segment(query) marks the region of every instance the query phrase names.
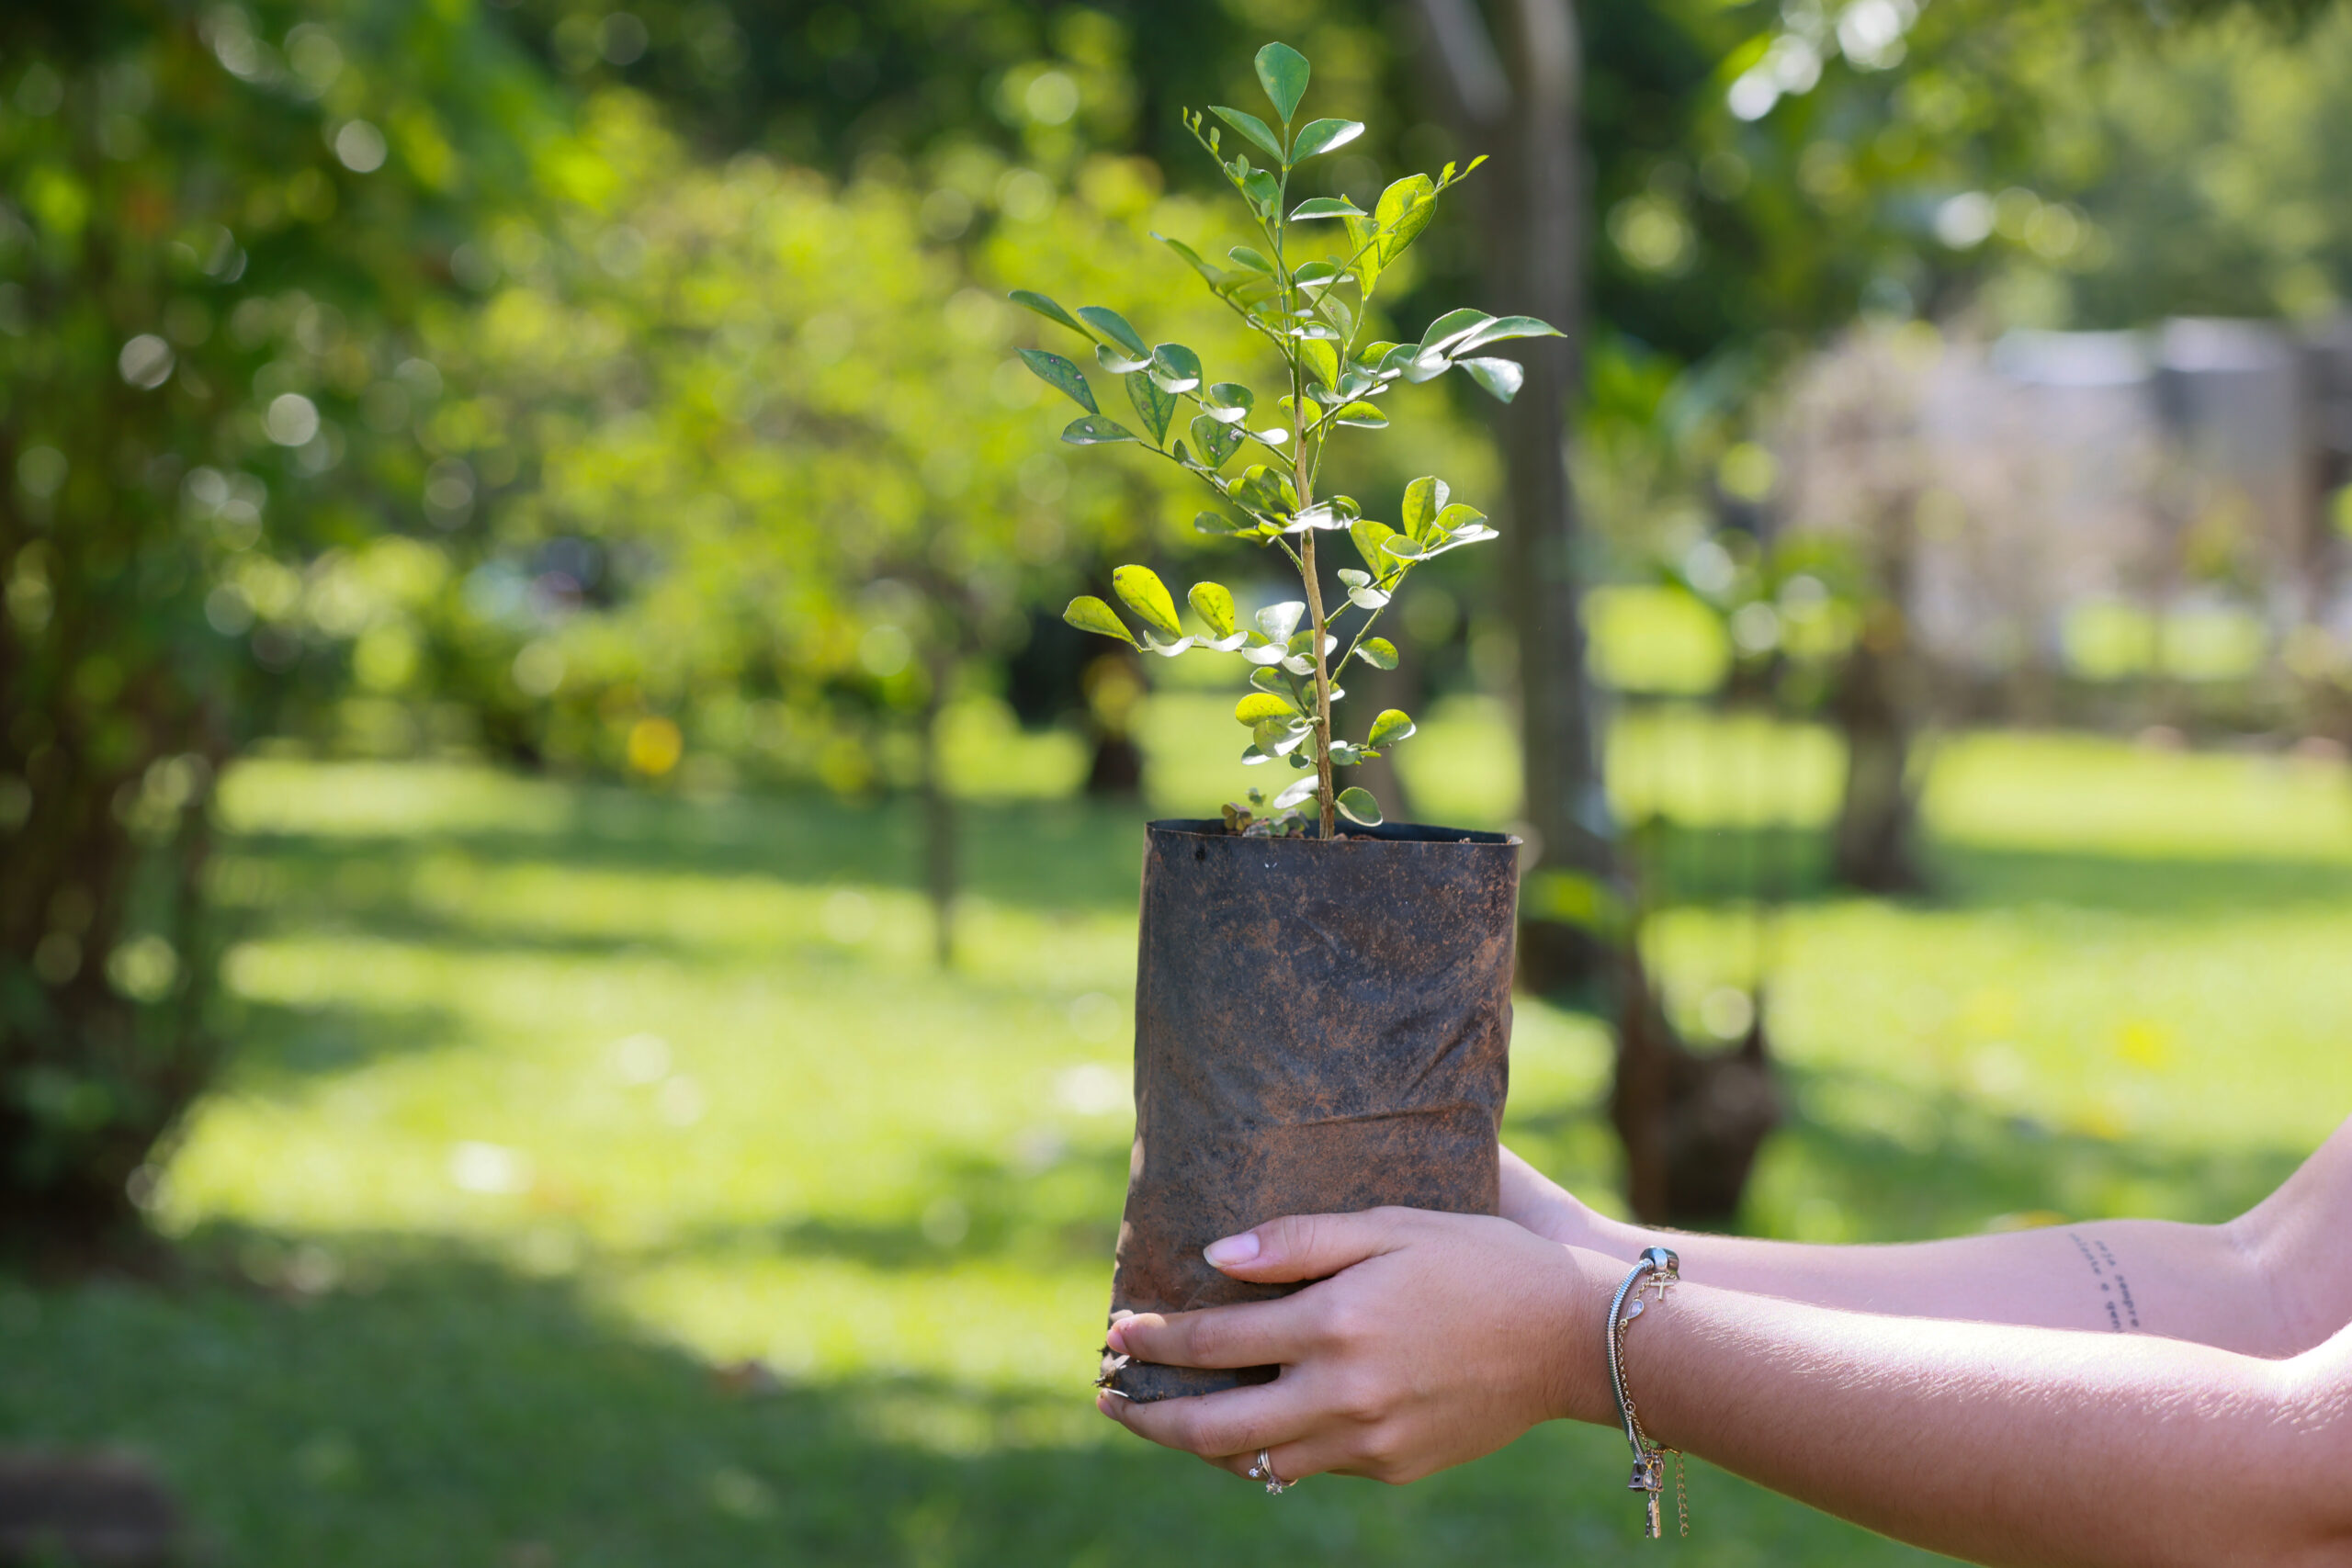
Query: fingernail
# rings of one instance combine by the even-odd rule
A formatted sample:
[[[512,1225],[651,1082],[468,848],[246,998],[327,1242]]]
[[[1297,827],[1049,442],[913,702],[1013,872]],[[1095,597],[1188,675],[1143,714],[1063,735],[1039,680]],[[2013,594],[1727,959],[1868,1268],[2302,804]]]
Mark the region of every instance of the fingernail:
[[[1123,1339],[1124,1320],[1111,1325],[1106,1335],[1106,1346],[1114,1354],[1125,1355],[1130,1353]]]
[[[1123,1403],[1117,1395],[1108,1391],[1098,1392],[1095,1403],[1099,1413],[1110,1419],[1120,1420],[1119,1405]]]
[[[1216,1241],[1204,1249],[1204,1258],[1213,1266],[1224,1269],[1251,1261],[1259,1256],[1261,1249],[1260,1240],[1253,1231]]]

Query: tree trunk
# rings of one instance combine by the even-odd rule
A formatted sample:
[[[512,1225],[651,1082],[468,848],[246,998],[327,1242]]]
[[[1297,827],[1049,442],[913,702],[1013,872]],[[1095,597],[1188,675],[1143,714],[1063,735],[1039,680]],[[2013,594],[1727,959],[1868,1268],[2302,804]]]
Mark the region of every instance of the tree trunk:
[[[1579,116],[1581,53],[1571,0],[1507,0],[1510,51],[1516,72],[1507,73],[1471,0],[1419,0],[1419,10],[1449,86],[1453,115],[1472,150],[1493,152],[1496,161],[1475,180],[1490,310],[1539,316],[1565,334],[1518,345],[1527,376],[1517,398],[1492,414],[1508,484],[1504,596],[1517,629],[1525,825],[1535,849],[1521,935],[1521,975],[1536,990],[1555,990],[1607,976],[1610,938],[1563,912],[1575,901],[1544,897],[1547,874],[1581,886],[1614,883],[1620,872],[1603,782],[1577,570],[1578,514],[1566,458],[1573,399],[1581,382],[1582,288],[1585,213]]]
[[[1842,885],[1866,892],[1893,894],[1920,891],[1927,884],[1914,850],[1917,792],[1910,775],[1911,726],[1898,694],[1894,658],[1858,647],[1842,670],[1832,705],[1847,745],[1846,780],[1833,837],[1833,876]]]
[[[1755,1010],[1745,1039],[1729,1050],[1703,1054],[1691,1050],[1678,1037],[1645,971],[1637,943],[1628,943],[1622,955],[1620,1033],[1609,1111],[1627,1153],[1627,1201],[1638,1220],[1696,1229],[1725,1227],[1736,1220],[1757,1152],[1783,1113],[1772,1073],[1761,987],[1753,998]]]
[[[950,670],[944,660],[934,662],[931,671],[931,690],[922,717],[920,797],[922,820],[925,884],[933,913],[935,961],[942,970],[953,968],[955,908],[958,888],[958,817],[944,768],[940,731]]]
[[[1917,852],[1917,781],[1911,764],[1917,717],[1928,706],[1928,673],[1910,634],[1907,613],[1913,595],[1912,520],[1917,498],[1905,490],[1892,500],[1876,524],[1875,549],[1882,597],[1866,608],[1862,631],[1840,669],[1829,706],[1848,747],[1845,786],[1833,835],[1832,875],[1847,886],[1871,893],[1896,894],[1922,891],[1928,883]]]
[[[1577,567],[1579,516],[1566,461],[1570,423],[1582,382],[1582,268],[1588,221],[1580,123],[1581,50],[1573,0],[1502,0],[1514,70],[1507,72],[1473,0],[1418,0],[1417,9],[1469,151],[1490,151],[1496,161],[1476,182],[1490,310],[1540,316],[1565,334],[1521,345],[1527,377],[1516,400],[1493,415],[1509,488],[1505,596],[1517,630],[1525,823],[1536,861],[1522,885],[1518,973],[1539,994],[1614,982],[1622,1016],[1611,1113],[1628,1151],[1629,1197],[1644,1218],[1718,1224],[1736,1213],[1757,1148],[1780,1115],[1760,1014],[1747,1041],[1732,1051],[1701,1055],[1679,1042],[1651,988],[1639,956],[1638,926],[1611,917],[1630,902],[1606,791],[1594,692],[1588,676]]]

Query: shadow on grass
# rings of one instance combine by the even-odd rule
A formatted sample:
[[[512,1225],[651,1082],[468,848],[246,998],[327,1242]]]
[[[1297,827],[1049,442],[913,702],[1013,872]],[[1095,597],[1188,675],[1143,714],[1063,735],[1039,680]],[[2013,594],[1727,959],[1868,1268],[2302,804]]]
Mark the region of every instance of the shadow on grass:
[[[1608,1431],[1549,1427],[1478,1463],[1403,1490],[1319,1479],[1274,1506],[1252,1485],[1101,1427],[1086,1392],[990,1391],[922,1379],[809,1378],[763,1398],[732,1394],[708,1366],[597,1309],[575,1282],[528,1278],[448,1246],[380,1237],[285,1238],[213,1230],[190,1245],[200,1263],[190,1282],[168,1292],[100,1284],[34,1295],[0,1279],[0,1437],[16,1445],[125,1445],[149,1455],[187,1501],[217,1561],[257,1568],[390,1568],[427,1560],[507,1568],[793,1565],[1234,1564],[1646,1562],[1620,1485],[1621,1457]],[[1699,1467],[1690,1481],[1711,1564],[1895,1564],[1930,1561]],[[228,1260],[264,1253],[310,1258],[313,1288],[337,1270],[342,1281],[304,1295],[246,1282]]]
[[[1860,1239],[1910,1239],[1976,1232],[2000,1216],[2055,1214],[2070,1218],[2143,1217],[2212,1224],[2239,1214],[2276,1189],[2312,1152],[2309,1146],[2211,1147],[2144,1135],[2106,1137],[2052,1128],[2029,1117],[2005,1114],[1952,1094],[1928,1094],[1883,1079],[1783,1069],[1800,1111],[1776,1156],[1795,1166],[1804,1190],[1829,1199]]]
[[[1757,1213],[1756,1187],[1766,1181],[1806,1203],[1826,1202],[1826,1239],[1896,1243],[1979,1233],[1992,1224],[2130,1217],[2213,1223],[2238,1215],[2275,1190],[2312,1151],[2308,1145],[2214,1148],[2149,1136],[2105,1137],[2055,1128],[1950,1093],[1928,1092],[1881,1076],[1799,1068],[1783,1062],[1777,1066],[1792,1111],[1788,1122],[1768,1140],[1758,1167],[1770,1174],[1753,1184],[1740,1230],[1753,1235],[1779,1231]],[[1510,1133],[1523,1155],[1557,1172],[1572,1135],[1606,1125],[1599,1107],[1572,1107],[1516,1116]]]
[[[2216,917],[2317,904],[2352,905],[2352,865],[2262,858],[2147,855],[1990,846],[1942,840],[1926,847],[1930,890],[1910,902],[1919,907],[1975,908],[2040,905],[2171,917]],[[1709,904],[1768,897],[1798,904],[1857,896],[1830,879],[1828,839],[1818,830],[1790,829],[1703,829],[1671,826],[1645,828],[1635,839],[1655,897],[1668,904]]]
[[[922,886],[919,819],[911,801],[861,806],[808,795],[744,796],[716,803],[695,803],[581,785],[540,831],[458,828],[410,834],[313,834],[250,830],[232,837],[232,848],[288,863],[306,886],[336,893],[324,874],[356,861],[398,862],[432,850],[453,851],[489,864],[558,863],[579,869],[767,878],[808,886],[843,882],[913,889]],[[1136,899],[1146,811],[1140,805],[1075,801],[965,804],[962,862],[968,890],[999,901],[1052,908],[1131,907]]]
[[[392,1008],[338,1005],[301,1006],[241,1000],[224,1011],[223,1023],[237,1041],[231,1071],[247,1087],[264,1088],[307,1077],[345,1072],[374,1061],[447,1048],[465,1041],[462,1026],[452,1012],[434,1007]]]
[[[732,1225],[688,1229],[664,1250],[682,1254],[760,1255],[842,1260],[888,1272],[936,1269],[950,1263],[976,1259],[1013,1261],[1028,1269],[1106,1268],[1115,1247],[1130,1160],[1125,1145],[1056,1151],[1046,1159],[1025,1165],[969,1154],[928,1162],[920,1190],[930,1195],[919,1213],[896,1219],[803,1218],[780,1226]]]

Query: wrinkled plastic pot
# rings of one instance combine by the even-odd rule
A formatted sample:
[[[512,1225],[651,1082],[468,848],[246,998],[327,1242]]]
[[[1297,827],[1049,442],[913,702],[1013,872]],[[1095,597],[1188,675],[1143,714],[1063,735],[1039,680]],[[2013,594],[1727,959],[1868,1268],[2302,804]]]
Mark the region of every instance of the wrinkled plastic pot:
[[[1186,1311],[1283,1295],[1300,1287],[1231,1280],[1204,1260],[1206,1244],[1284,1214],[1350,1212],[1388,1204],[1490,1214],[1498,1204],[1497,1133],[1506,1097],[1519,840],[1503,835],[1411,825],[1351,830],[1330,841],[1235,837],[1218,821],[1170,820],[1149,823],[1144,869],[1136,1024],[1136,1134],[1111,1313]],[[1141,1403],[1272,1380],[1276,1367],[1207,1371],[1106,1359],[1102,1383]]]

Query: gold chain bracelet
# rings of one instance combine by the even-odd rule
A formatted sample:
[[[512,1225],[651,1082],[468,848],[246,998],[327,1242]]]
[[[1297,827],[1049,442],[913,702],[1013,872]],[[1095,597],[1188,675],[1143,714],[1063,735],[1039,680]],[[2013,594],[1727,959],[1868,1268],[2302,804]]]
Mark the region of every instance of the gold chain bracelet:
[[[1662,1537],[1661,1502],[1665,1478],[1665,1455],[1673,1454],[1678,1513],[1681,1535],[1689,1535],[1688,1514],[1681,1451],[1659,1446],[1643,1430],[1625,1374],[1623,1342],[1625,1329],[1645,1308],[1636,1296],[1645,1279],[1656,1301],[1662,1302],[1668,1289],[1679,1281],[1678,1255],[1665,1247],[1646,1247],[1614,1294],[1606,1324],[1606,1358],[1623,1428],[1633,1453],[1633,1472],[1627,1488],[1644,1495],[1645,1511],[1645,1534],[1649,1540]]]

